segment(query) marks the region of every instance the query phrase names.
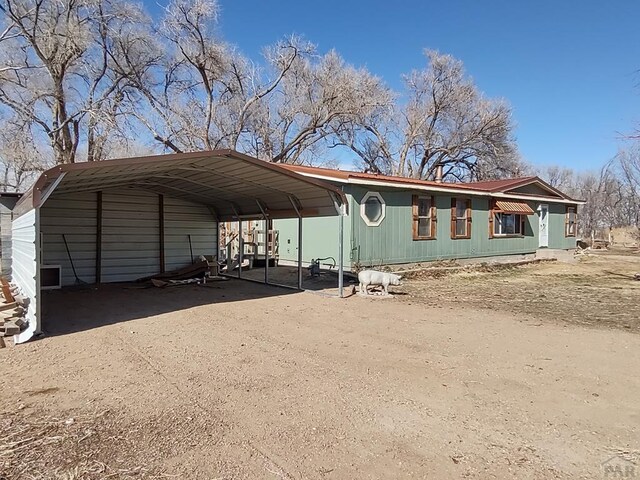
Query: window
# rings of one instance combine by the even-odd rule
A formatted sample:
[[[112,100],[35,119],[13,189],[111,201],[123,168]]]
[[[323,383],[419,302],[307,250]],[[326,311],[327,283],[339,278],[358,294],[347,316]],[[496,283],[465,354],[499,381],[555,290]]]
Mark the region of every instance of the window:
[[[504,237],[523,237],[527,235],[526,225],[528,221],[527,216],[536,213],[527,202],[508,199],[503,200],[497,199],[490,199],[489,222],[489,238]]]
[[[519,236],[524,235],[524,225],[525,217],[522,215],[512,213],[494,212],[493,231],[493,235],[496,236],[512,236],[510,235]]]
[[[371,222],[376,222],[381,218],[382,214],[382,202],[376,197],[370,197],[365,203],[365,215],[367,219]]]
[[[413,240],[430,240],[436,238],[437,210],[433,196],[425,196],[413,195],[412,200],[412,208],[413,224],[412,228],[413,234]]]
[[[368,192],[363,198],[360,207],[361,207],[360,212],[362,218],[368,226],[379,226],[385,217],[385,212],[386,208],[384,200],[380,194],[376,192]]]
[[[567,207],[565,218],[565,237],[576,237],[577,219],[576,207]]]
[[[452,198],[451,205],[451,239],[466,239],[471,238],[471,200],[469,199]]]

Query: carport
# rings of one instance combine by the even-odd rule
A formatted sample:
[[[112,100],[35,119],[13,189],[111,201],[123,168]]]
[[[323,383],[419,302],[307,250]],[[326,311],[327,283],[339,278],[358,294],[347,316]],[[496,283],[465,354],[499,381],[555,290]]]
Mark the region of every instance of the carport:
[[[302,237],[302,218],[317,216],[339,216],[340,227],[348,210],[344,194],[338,189],[321,181],[305,177],[273,164],[229,150],[210,151],[132,158],[57,166],[45,172],[15,206],[12,227],[12,279],[29,299],[27,311],[28,328],[15,338],[18,343],[26,341],[41,330],[41,295],[43,266],[59,266],[62,286],[80,282],[94,284],[129,281],[189,265],[193,260],[193,251],[219,258],[219,222],[237,221],[240,229],[244,220],[262,220],[265,224],[275,218],[298,218],[298,236]],[[298,252],[298,289],[302,288],[302,248]],[[342,276],[343,258],[339,258],[339,293],[343,295]],[[263,283],[269,284],[269,261],[267,257]],[[342,247],[342,227],[338,240]]]

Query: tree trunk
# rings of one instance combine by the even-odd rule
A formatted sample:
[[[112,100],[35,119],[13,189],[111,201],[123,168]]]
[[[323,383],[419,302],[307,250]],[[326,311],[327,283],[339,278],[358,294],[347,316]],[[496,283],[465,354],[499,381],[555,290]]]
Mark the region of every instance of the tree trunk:
[[[56,155],[56,159],[57,163],[75,163],[75,140],[72,136],[71,127],[66,109],[66,104],[62,80],[56,80],[54,107],[55,119],[55,126],[57,130],[55,133],[56,140],[53,145]]]

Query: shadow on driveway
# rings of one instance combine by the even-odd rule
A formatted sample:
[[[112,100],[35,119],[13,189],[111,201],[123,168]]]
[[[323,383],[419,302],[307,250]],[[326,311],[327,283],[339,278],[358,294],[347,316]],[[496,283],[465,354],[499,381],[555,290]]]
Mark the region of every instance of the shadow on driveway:
[[[270,286],[233,279],[208,282],[206,285],[187,285],[156,288],[134,283],[95,285],[65,288],[61,290],[42,292],[42,323],[44,333],[48,336],[64,335],[122,322],[183,310],[198,306],[290,295],[301,292],[274,286]]]

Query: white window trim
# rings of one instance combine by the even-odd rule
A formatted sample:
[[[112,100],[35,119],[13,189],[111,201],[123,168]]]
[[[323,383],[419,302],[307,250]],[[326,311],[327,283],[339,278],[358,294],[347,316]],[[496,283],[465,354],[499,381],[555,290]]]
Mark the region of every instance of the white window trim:
[[[370,191],[366,193],[362,200],[360,204],[360,215],[363,220],[367,226],[375,227],[380,225],[384,219],[386,215],[386,204],[383,198],[379,192]],[[373,222],[370,221],[365,214],[365,205],[368,199],[373,197],[377,198],[380,202],[382,211],[380,217],[377,221]]]
[[[523,237],[524,233],[522,230],[523,225],[522,224],[523,219],[522,218],[522,214],[511,213],[497,212],[493,212],[494,217],[493,222],[494,224],[493,229],[494,227],[493,237]],[[515,223],[521,231],[518,233],[508,234],[510,233],[495,233],[496,225],[503,225],[499,222],[497,222],[497,218],[498,214],[501,215],[515,215],[518,221]]]
[[[565,238],[577,237],[577,208],[572,206],[567,206],[565,216]],[[570,221],[571,210],[573,213],[573,222]],[[571,234],[571,226],[573,226],[573,231]]]

